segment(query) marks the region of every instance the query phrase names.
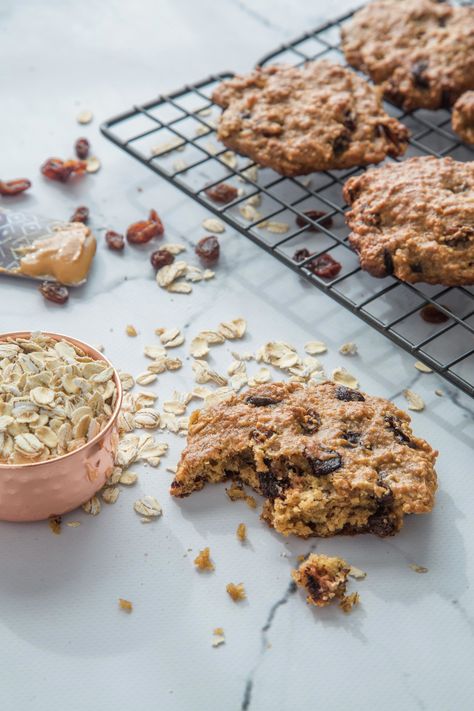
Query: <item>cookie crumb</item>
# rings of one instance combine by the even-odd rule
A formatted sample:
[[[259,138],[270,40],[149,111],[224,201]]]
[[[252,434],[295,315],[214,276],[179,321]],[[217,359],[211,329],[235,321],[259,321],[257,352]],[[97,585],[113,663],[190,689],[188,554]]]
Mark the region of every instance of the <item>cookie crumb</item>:
[[[243,583],[236,584],[232,583],[228,583],[226,587],[227,592],[234,602],[238,602],[247,598]]]
[[[423,373],[432,373],[433,371],[431,368],[421,361],[417,361],[414,363],[414,367],[418,370]]]
[[[242,542],[246,542],[247,536],[246,526],[244,523],[240,523],[237,528],[236,533],[237,538]]]
[[[119,601],[119,608],[124,611],[128,613],[132,613],[133,607],[132,602],[129,601],[125,599],[119,598],[118,603]]]
[[[82,524],[81,523],[80,521],[71,521],[66,523],[67,526],[73,528],[78,527]]]
[[[353,578],[357,580],[361,580],[366,578],[367,577],[367,573],[351,565],[348,575]]]
[[[54,517],[50,517],[48,523],[49,526],[51,530],[55,535],[59,535],[61,532],[61,520],[62,522],[61,516],[56,516]]]
[[[201,571],[212,571],[216,568],[210,557],[210,548],[206,547],[200,552],[194,560],[194,563],[197,569]]]
[[[409,567],[415,572],[420,574],[424,574],[430,571],[429,570],[429,569],[423,566],[421,566],[414,564],[410,564]]]
[[[130,324],[126,326],[126,335],[128,335],[130,337],[135,337],[139,334],[138,333],[136,329],[133,325]]]
[[[347,342],[349,343],[342,344],[339,349],[339,352],[343,355],[348,355],[352,356],[357,354],[358,350],[357,345],[353,342]]]
[[[224,629],[222,627],[218,627],[213,630],[213,636],[212,645],[213,647],[217,647],[225,643]]]
[[[346,596],[347,577],[350,571],[350,567],[345,560],[335,557],[331,557],[321,554],[312,554],[299,565],[298,569],[292,571],[292,576],[297,585],[305,589],[308,594],[306,600],[310,604],[320,607],[328,606],[334,599],[339,599],[342,608],[346,611],[346,607],[350,608],[358,601],[352,595]]]
[[[355,605],[359,604],[360,598],[359,593],[355,592],[345,596],[343,596],[339,604],[341,608],[345,613],[349,613]]]
[[[250,508],[254,509],[257,507],[257,503],[256,499],[252,496],[247,494],[246,493],[242,485],[234,481],[229,488],[226,488],[226,492],[231,501],[244,500]]]

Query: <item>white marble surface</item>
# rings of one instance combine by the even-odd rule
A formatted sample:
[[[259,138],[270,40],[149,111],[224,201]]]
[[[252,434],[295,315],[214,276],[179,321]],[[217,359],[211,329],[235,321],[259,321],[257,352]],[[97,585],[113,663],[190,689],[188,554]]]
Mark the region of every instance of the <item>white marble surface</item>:
[[[145,253],[129,248],[122,256],[109,253],[101,243],[89,284],[73,294],[66,309],[44,304],[32,284],[4,279],[0,280],[0,330],[47,329],[67,332],[92,343],[102,343],[116,366],[136,374],[146,366],[141,353],[157,326],[180,325],[188,337],[225,319],[241,315],[248,319],[249,334],[237,349],[249,351],[269,339],[283,339],[301,347],[310,337],[327,341],[330,352],[322,358],[328,371],[341,364],[358,374],[362,388],[403,404],[402,389],[412,387],[424,397],[427,408],[413,417],[415,430],[440,449],[438,506],[431,516],[411,518],[396,539],[380,540],[370,536],[309,542],[283,539],[260,522],[256,512],[239,503],[230,505],[222,487],[214,487],[177,504],[167,493],[170,475],[164,468],[176,462],[184,440],[165,434],[171,451],[158,470],[136,467],[140,483],[94,519],[79,511],[65,518],[83,524],[53,537],[46,523],[0,526],[1,711],[44,711],[48,709],[123,711],[136,707],[175,711],[210,711],[319,709],[465,711],[472,708],[473,603],[472,599],[474,494],[472,465],[473,403],[435,375],[419,375],[408,356],[229,229],[222,238],[223,256],[214,282],[195,286],[193,297],[168,295],[156,287]],[[122,229],[154,206],[164,218],[168,240],[192,243],[201,236],[204,211],[101,138],[98,121],[156,94],[225,68],[244,69],[279,43],[350,6],[348,2],[318,3],[261,0],[108,2],[53,0],[44,3],[3,1],[0,6],[2,109],[0,138],[1,176],[32,175],[35,189],[11,206],[66,218],[79,203],[90,205],[94,227]],[[360,591],[363,604],[348,617],[333,609],[314,613],[299,594],[287,595],[290,567],[309,548],[346,557],[369,576],[351,588]],[[104,165],[101,173],[66,186],[44,182],[37,168],[48,155],[68,155],[78,134],[87,134]],[[157,495],[165,513],[155,524],[141,525],[131,506],[141,493]],[[174,388],[191,388],[190,360],[180,372],[160,376],[157,391],[162,403]],[[195,573],[191,559],[205,544],[210,546],[217,570],[208,576]],[[235,606],[224,591],[227,581],[245,582],[249,601]],[[230,345],[213,349],[211,361],[222,372],[230,359]],[[79,107],[93,109],[96,119],[88,128],[78,128],[74,119]],[[339,344],[355,340],[361,354],[349,361],[338,354]],[[225,627],[226,645],[213,650],[210,637],[215,626]],[[241,520],[248,525],[249,545],[239,546],[234,531]],[[131,617],[116,609],[118,596],[134,601]],[[135,340],[124,336],[125,324],[133,323],[141,333]],[[413,562],[430,570],[419,576],[408,567]],[[441,386],[445,397],[433,394]]]

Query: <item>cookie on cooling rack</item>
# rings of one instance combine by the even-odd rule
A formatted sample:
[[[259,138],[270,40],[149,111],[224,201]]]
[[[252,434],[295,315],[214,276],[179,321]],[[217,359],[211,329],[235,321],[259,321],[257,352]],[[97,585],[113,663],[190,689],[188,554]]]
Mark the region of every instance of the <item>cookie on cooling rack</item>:
[[[257,69],[249,74],[224,81],[214,92],[213,100],[224,109],[218,125],[218,138],[228,147],[241,154],[248,156],[262,166],[269,167],[286,176],[304,175],[317,170],[338,169],[381,162],[387,155],[398,156],[405,152],[409,133],[407,128],[383,111],[379,90],[373,87],[351,70],[325,60],[308,63],[301,67],[280,65]]]
[[[417,157],[395,164],[391,163],[349,179],[345,184],[343,192],[345,200],[353,208],[344,216],[351,231],[349,241],[358,253],[362,268],[377,278],[392,274],[406,282],[424,282],[449,286],[474,284],[474,162],[458,162],[451,158]]]
[[[434,464],[437,454],[426,442],[412,435],[409,416],[389,402],[331,382],[306,386],[299,383],[289,382],[257,386],[191,415],[187,445],[181,457],[171,489],[173,496],[184,497],[201,488],[208,482],[219,482],[231,479],[248,485],[266,498],[261,517],[282,534],[326,537],[341,533],[374,533],[380,536],[392,535],[402,527],[404,514],[429,512],[433,508],[436,483]]]
[[[474,87],[474,7],[455,6],[428,0],[376,0],[357,12],[351,22],[341,29],[341,43],[348,63],[368,74],[375,83],[382,85],[386,97],[406,110],[420,108],[435,109],[445,106],[451,106],[462,93]]]
[[[452,126],[454,131],[458,134],[461,139],[467,143],[474,144],[474,91],[469,91],[465,93],[458,99],[453,108],[452,119]]]

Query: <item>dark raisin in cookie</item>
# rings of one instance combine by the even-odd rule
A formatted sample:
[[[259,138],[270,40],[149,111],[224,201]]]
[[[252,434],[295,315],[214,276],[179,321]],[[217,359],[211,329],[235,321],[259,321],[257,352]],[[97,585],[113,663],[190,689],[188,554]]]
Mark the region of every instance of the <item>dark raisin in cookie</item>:
[[[402,526],[404,514],[429,512],[433,508],[436,483],[434,464],[437,453],[423,440],[411,433],[409,416],[386,400],[352,391],[330,382],[305,387],[298,383],[272,383],[256,387],[191,415],[187,445],[181,457],[171,489],[171,495],[182,498],[201,488],[208,482],[219,482],[230,478],[250,486],[266,498],[261,517],[285,536],[291,533],[304,537],[371,532],[381,536],[393,535]]]
[[[299,67],[281,65],[257,69],[249,74],[224,81],[214,92],[213,100],[224,108],[218,127],[218,137],[225,145],[257,162],[287,176],[308,174],[316,170],[339,169],[382,162],[387,155],[399,156],[407,149],[408,129],[386,113],[382,106],[379,89],[373,87],[351,70],[321,59]]]
[[[421,108],[434,109],[452,105],[463,92],[474,88],[474,7],[462,7],[426,0],[377,0],[357,12],[351,22],[341,30],[341,42],[348,63],[368,74],[375,83],[381,85],[386,97],[406,110]]]
[[[387,165],[379,169],[372,169],[345,182],[344,197],[352,209],[344,215],[351,230],[349,241],[358,253],[362,268],[377,278],[392,274],[406,282],[424,282],[449,286],[474,284],[474,162],[457,162],[451,158],[417,157],[400,163]]]
[[[311,554],[301,563],[297,569],[292,571],[292,576],[297,585],[305,589],[307,593],[307,602],[318,607],[325,607],[335,600],[344,600],[350,567],[343,559],[336,557],[330,557],[323,554]]]

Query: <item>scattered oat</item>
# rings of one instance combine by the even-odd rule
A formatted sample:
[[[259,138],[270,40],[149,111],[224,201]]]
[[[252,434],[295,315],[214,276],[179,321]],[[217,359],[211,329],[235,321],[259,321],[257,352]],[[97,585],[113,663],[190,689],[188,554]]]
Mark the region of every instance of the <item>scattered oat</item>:
[[[99,171],[101,167],[101,163],[99,159],[95,156],[91,156],[86,159],[86,172],[89,173],[95,173]]]
[[[154,383],[157,379],[157,375],[149,371],[147,371],[137,376],[136,381],[136,383],[142,386],[145,386]]]
[[[194,560],[194,563],[197,569],[201,571],[211,571],[215,569],[215,566],[210,557],[210,549],[211,548],[207,547],[201,550]]]
[[[93,119],[93,115],[92,111],[88,110],[81,110],[76,117],[77,122],[82,125],[89,124]]]
[[[152,496],[147,495],[142,498],[134,503],[134,508],[135,512],[150,519],[153,518],[157,518],[162,515],[162,510],[160,505],[156,498]]]
[[[199,124],[195,129],[195,134],[196,136],[200,136],[208,134],[210,130],[207,126],[203,124]]]
[[[127,335],[131,337],[135,337],[139,334],[138,333],[136,329],[133,325],[127,325],[126,328],[126,335]]]
[[[259,229],[264,228],[268,231],[272,233],[279,234],[283,234],[289,231],[290,224],[276,221],[266,221],[261,223],[258,226]]]
[[[354,566],[351,566],[348,575],[353,578],[357,580],[361,580],[366,578],[367,574],[367,573],[359,569]]]
[[[231,340],[238,339],[243,337],[246,331],[246,321],[242,318],[237,318],[227,322],[222,322],[219,324],[218,331],[223,338]]]
[[[158,270],[156,276],[156,280],[158,285],[163,288],[167,288],[173,284],[177,279],[185,275],[187,270],[187,263],[183,260],[177,260],[169,265],[167,265]]]
[[[435,394],[440,397],[444,396],[444,391],[441,389],[435,389]]]
[[[79,521],[71,521],[66,523],[67,526],[73,528],[79,527],[81,524],[81,522]]]
[[[99,514],[101,509],[101,505],[99,500],[97,496],[93,496],[90,500],[86,502],[82,505],[82,509],[89,515],[95,516]]]
[[[101,496],[103,501],[108,504],[114,504],[117,500],[120,494],[120,490],[118,486],[107,487],[101,491]]]
[[[261,367],[257,373],[251,378],[250,378],[248,382],[251,387],[258,384],[263,384],[271,381],[272,377],[269,369],[265,367]]]
[[[228,381],[226,378],[220,375],[215,371],[211,369],[209,365],[206,361],[199,359],[195,359],[192,364],[192,369],[195,375],[195,379],[197,383],[202,384],[212,381],[221,387],[227,385]]]
[[[150,152],[152,156],[159,156],[169,151],[176,150],[182,150],[184,147],[184,141],[179,137],[174,135],[174,137],[155,146],[151,148]]]
[[[120,475],[119,483],[123,485],[128,486],[134,485],[137,481],[139,476],[135,473],[126,471]]]
[[[347,355],[352,356],[357,354],[358,353],[358,349],[357,345],[353,342],[349,342],[340,346],[339,351],[342,355]]]
[[[429,570],[429,569],[423,566],[421,566],[414,564],[410,564],[409,567],[415,572],[420,574],[424,574],[430,571]]]
[[[258,178],[258,165],[253,165],[241,171],[241,175],[237,178],[243,182],[249,181],[257,182]]]
[[[225,643],[225,639],[224,632],[223,628],[219,627],[213,630],[213,636],[212,645],[213,647],[217,647]]]
[[[226,587],[227,592],[234,602],[238,602],[247,598],[243,583],[236,584],[232,583],[228,583]]]
[[[260,212],[251,204],[247,202],[238,206],[239,211],[244,219],[250,222],[255,222],[259,220],[262,216]],[[261,227],[261,225],[258,226]]]
[[[48,524],[51,530],[55,535],[59,535],[61,532],[61,520],[62,522],[61,516],[56,516],[54,517],[50,517],[48,521]]]
[[[124,611],[128,613],[132,613],[133,607],[132,602],[129,601],[125,599],[119,598],[118,603],[119,601],[119,608]]]
[[[202,227],[207,231],[215,233],[222,233],[225,231],[225,227],[222,221],[216,218],[208,218],[202,221]]]
[[[433,371],[431,368],[424,363],[420,361],[416,361],[413,366],[418,370],[423,373],[432,373]]]
[[[339,604],[341,608],[345,613],[349,613],[352,609],[355,606],[359,603],[360,599],[359,593],[355,592],[344,596],[341,600]]]
[[[124,391],[127,391],[133,388],[135,384],[135,381],[132,375],[128,373],[123,372],[119,372],[119,377]]]
[[[202,358],[206,356],[209,352],[208,341],[198,336],[192,340],[190,347],[190,353],[193,357],[198,358]]]
[[[311,355],[315,355],[324,353],[327,351],[327,347],[325,343],[321,341],[313,340],[315,341],[310,341],[305,344],[304,348],[305,352]]]
[[[357,378],[349,373],[345,368],[341,367],[332,370],[332,380],[337,383],[346,386],[350,388],[357,388],[359,384]]]
[[[242,542],[244,542],[247,538],[247,533],[246,526],[244,523],[240,523],[237,528],[236,533],[237,538]]]
[[[188,166],[187,162],[183,159],[178,159],[173,162],[172,166],[174,171],[177,172],[184,172],[188,167]]]
[[[424,402],[420,395],[411,390],[407,389],[403,391],[403,394],[408,403],[408,409],[415,411],[420,411],[424,410],[425,406]]]
[[[177,243],[167,243],[160,246],[160,249],[167,251],[175,256],[186,250],[186,248],[184,245]]]

